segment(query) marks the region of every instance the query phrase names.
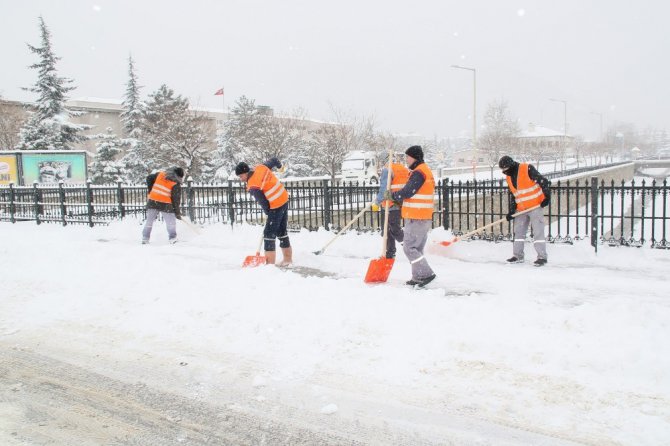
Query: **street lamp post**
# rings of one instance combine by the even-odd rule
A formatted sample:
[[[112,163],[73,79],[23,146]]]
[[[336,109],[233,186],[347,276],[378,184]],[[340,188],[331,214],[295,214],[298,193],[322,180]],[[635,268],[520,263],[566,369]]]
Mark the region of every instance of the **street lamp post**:
[[[551,98],[548,100],[555,102],[559,102],[563,103],[564,107],[564,137],[567,137],[567,101],[558,99]]]
[[[559,99],[549,98],[550,101],[557,102],[562,102],[564,107],[564,132],[562,144],[562,151],[564,151],[567,145],[567,102],[568,101]],[[561,161],[561,165],[563,163],[562,159]],[[562,155],[563,158],[566,155]],[[563,169],[563,164],[562,167]]]
[[[598,115],[600,118],[600,140],[602,143],[603,139],[603,114],[598,112],[591,112],[591,114],[596,115]]]
[[[452,68],[467,70],[473,72],[473,156],[476,156],[477,144],[477,135],[476,112],[476,69],[474,68],[457,65],[451,65]]]

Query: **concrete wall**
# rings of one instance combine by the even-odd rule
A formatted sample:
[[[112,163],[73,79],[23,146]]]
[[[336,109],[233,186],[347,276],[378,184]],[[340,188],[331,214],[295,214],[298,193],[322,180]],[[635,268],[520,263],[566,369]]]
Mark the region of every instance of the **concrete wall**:
[[[561,185],[566,184],[568,180],[573,185],[578,179],[582,184],[584,180],[589,182],[591,177],[597,177],[599,182],[604,181],[608,183],[613,180],[617,183],[619,183],[623,180],[628,182],[634,178],[636,165],[635,161],[617,166],[594,170],[559,178],[552,180],[552,185],[556,185],[560,181]]]

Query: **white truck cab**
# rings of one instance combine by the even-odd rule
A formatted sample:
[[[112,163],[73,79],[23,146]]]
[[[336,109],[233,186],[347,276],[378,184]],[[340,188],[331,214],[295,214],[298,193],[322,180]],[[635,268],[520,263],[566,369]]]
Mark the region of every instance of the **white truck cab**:
[[[341,177],[343,182],[365,182],[369,184],[377,184],[379,183],[376,159],[374,152],[360,151],[351,151],[345,158],[342,163],[341,172],[342,176]]]

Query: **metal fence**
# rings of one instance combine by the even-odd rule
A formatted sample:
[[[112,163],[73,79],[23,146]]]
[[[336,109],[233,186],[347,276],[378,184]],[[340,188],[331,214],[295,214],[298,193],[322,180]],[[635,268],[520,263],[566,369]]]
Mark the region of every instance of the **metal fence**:
[[[556,181],[552,184],[552,203],[546,209],[548,241],[555,243],[570,243],[589,236],[596,250],[598,242],[615,245],[669,248],[668,188],[667,181],[606,183],[592,180]],[[66,185],[0,186],[0,222],[34,221],[38,223],[86,224],[91,226],[130,216],[144,219],[147,190],[145,186],[121,185],[98,186],[89,183],[85,185]],[[323,181],[290,182],[285,185],[291,196],[289,208],[289,227],[293,230],[304,228],[315,230],[321,227],[339,231],[377,195],[378,186]],[[445,181],[437,183],[433,227],[441,226],[461,234],[503,218],[508,210],[509,191],[504,181]],[[265,218],[262,210],[239,182],[203,185],[186,182],[182,189],[182,213],[197,222],[236,224],[243,223],[262,224]],[[511,223],[502,221],[476,237],[490,241],[505,240],[511,238]],[[378,230],[382,222],[380,213],[367,211],[352,227],[360,231]]]
[[[545,210],[547,226],[547,240],[553,243],[568,243],[588,237],[596,250],[599,243],[627,246],[643,246],[647,244],[653,248],[670,248],[667,237],[670,230],[668,191],[667,179],[662,182],[654,181],[608,182],[592,179],[565,181],[557,180],[551,186],[551,204]],[[505,181],[479,183],[475,182],[448,182],[441,185],[440,191],[443,195],[442,221],[445,228],[451,228],[455,234],[461,234],[503,218],[508,213],[509,192]],[[512,235],[511,223],[503,221],[476,237],[492,241],[510,239]]]

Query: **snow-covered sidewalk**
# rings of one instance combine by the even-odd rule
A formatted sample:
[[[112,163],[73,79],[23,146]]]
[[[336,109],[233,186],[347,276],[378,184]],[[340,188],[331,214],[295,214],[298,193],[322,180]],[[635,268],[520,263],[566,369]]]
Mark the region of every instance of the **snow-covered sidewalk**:
[[[670,310],[667,281],[670,268],[670,253],[661,250],[601,247],[597,256],[585,240],[573,246],[549,245],[550,264],[541,268],[530,266],[535,252],[527,245],[527,264],[506,265],[503,260],[511,254],[510,243],[459,242],[447,248],[431,243],[426,256],[439,276],[426,290],[413,290],[403,285],[411,270],[401,251],[387,284],[370,286],[362,283],[370,258],[380,255],[381,237],[371,234],[346,234],[321,255],[314,255],[334,234],[325,231],[291,234],[297,268],[288,271],[273,267],[241,268],[243,258],[255,252],[261,227],[209,225],[198,236],[179,224],[180,244],[168,245],[164,226],[156,223],[151,245],[140,245],[140,222],[130,220],[93,228],[0,223],[0,269],[2,277],[0,304],[0,352],[32,352],[125,383],[140,383],[156,390],[236,411],[285,420],[302,429],[332,433],[363,444],[432,444],[591,444],[661,445],[670,439]],[[16,407],[9,396],[19,391],[0,379],[0,443],[28,445],[37,433],[27,407]],[[431,240],[451,239],[448,233],[438,228],[430,233]],[[262,443],[250,427],[252,444]]]

